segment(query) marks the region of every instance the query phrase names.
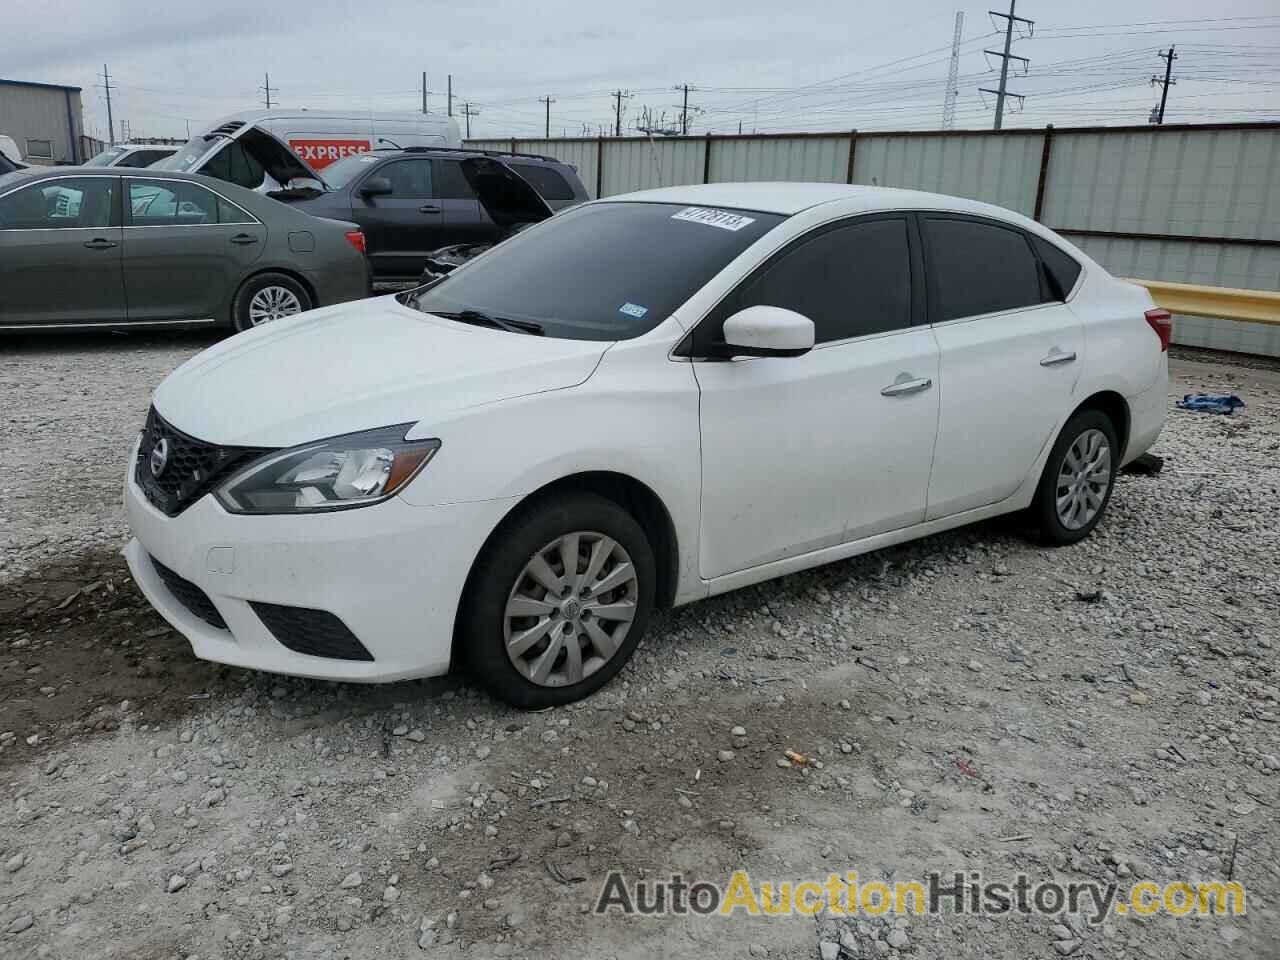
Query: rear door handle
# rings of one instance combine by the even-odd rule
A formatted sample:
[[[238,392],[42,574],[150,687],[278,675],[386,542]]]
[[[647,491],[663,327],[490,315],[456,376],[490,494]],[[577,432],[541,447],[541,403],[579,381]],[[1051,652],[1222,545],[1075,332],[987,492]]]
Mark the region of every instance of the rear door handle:
[[[252,235],[244,234],[238,234],[230,239],[231,244],[246,245],[256,243],[258,242],[258,238]]]
[[[881,395],[889,397],[907,395],[927,390],[932,386],[932,380],[928,378],[911,379],[899,380],[892,384],[885,387],[880,391]]]
[[[84,242],[83,246],[90,249],[103,250],[116,247],[118,243],[102,238],[97,238]]]
[[[436,213],[440,212],[439,206],[427,204],[419,207],[419,212],[426,213]]]
[[[1039,362],[1041,366],[1046,367],[1064,364],[1072,362],[1076,359],[1077,355],[1074,351],[1064,352],[1055,350],[1048,355],[1042,358]]]

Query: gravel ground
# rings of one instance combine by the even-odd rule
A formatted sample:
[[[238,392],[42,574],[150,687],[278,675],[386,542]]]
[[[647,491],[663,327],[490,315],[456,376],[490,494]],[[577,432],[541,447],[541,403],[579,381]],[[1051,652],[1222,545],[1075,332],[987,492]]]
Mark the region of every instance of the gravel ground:
[[[208,340],[70,337],[8,344],[0,373],[0,707],[0,957],[132,958],[387,957],[881,957],[1280,957],[1280,696],[1275,665],[1280,599],[1280,374],[1197,358],[1176,363],[1171,393],[1230,389],[1250,403],[1240,419],[1173,412],[1155,451],[1168,459],[1160,476],[1122,476],[1105,523],[1082,545],[1055,551],[1038,548],[1011,522],[983,524],[730,594],[660,617],[631,667],[590,702],[535,714],[514,713],[451,679],[362,687],[283,679],[200,663],[137,595],[116,552],[126,536],[118,498],[123,461],[157,379]],[[1233,876],[1249,888],[1247,917],[1208,920],[1113,917],[1097,927],[1068,917],[799,919],[593,916],[589,911],[608,870],[724,882],[740,866],[759,879],[793,880],[855,869],[866,879],[918,879],[929,871],[981,870],[987,879],[1197,880]]]

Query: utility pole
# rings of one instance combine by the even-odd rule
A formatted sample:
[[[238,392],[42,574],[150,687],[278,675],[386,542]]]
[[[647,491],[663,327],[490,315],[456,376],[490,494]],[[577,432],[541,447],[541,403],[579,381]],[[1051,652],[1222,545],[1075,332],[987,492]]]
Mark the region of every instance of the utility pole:
[[[428,95],[427,84],[427,75],[424,70],[422,73],[422,112],[424,115],[428,113],[428,106],[427,99]]]
[[[954,124],[955,105],[958,94],[958,73],[961,41],[965,16],[964,11],[956,11],[955,22],[947,83],[944,98],[942,129],[951,129]]]
[[[620,89],[613,92],[612,96],[615,98],[615,120],[614,137],[621,137],[622,113],[622,102],[624,98],[629,98],[633,95],[628,91]]]
[[[544,103],[546,110],[545,133],[545,138],[550,140],[550,106],[555,100],[550,94],[545,97],[538,98],[540,102]]]
[[[447,78],[447,115],[451,117],[453,116],[453,105],[452,82],[452,75],[450,74]]]
[[[104,64],[103,73],[104,82],[103,87],[105,94],[108,117],[108,122],[109,144],[114,146],[115,140],[114,127],[112,113],[111,92],[113,88],[110,82],[107,66],[108,65]]]
[[[270,84],[269,73],[264,73],[265,86],[263,87],[265,94],[265,104],[267,109],[270,109],[272,105],[271,96],[272,89]]]
[[[1001,71],[998,89],[980,88],[981,92],[993,93],[997,96],[994,129],[1002,129],[1005,101],[1007,97],[1015,97],[1021,102],[1024,98],[1020,95],[1007,93],[1008,66],[1011,59],[1023,61],[1024,66],[1029,65],[1029,59],[1011,54],[1011,47],[1015,23],[1020,22],[1028,25],[1029,30],[1035,26],[1033,21],[1015,15],[1016,0],[1011,0],[1008,14],[990,11],[991,16],[1006,19],[1005,39],[1003,53],[987,50],[983,53],[1001,58]]]
[[[462,106],[462,111],[465,118],[466,126],[466,136],[469,140],[471,136],[471,117],[479,115],[479,110],[474,108],[470,102],[464,102]]]
[[[1154,116],[1154,123],[1158,125],[1163,123],[1169,87],[1176,84],[1176,79],[1171,78],[1172,63],[1177,57],[1174,51],[1175,46],[1171,45],[1168,51],[1162,51],[1158,53],[1159,57],[1166,60],[1166,70],[1163,80],[1153,75],[1151,82],[1153,86],[1157,84],[1162,85],[1162,92],[1159,106]]]

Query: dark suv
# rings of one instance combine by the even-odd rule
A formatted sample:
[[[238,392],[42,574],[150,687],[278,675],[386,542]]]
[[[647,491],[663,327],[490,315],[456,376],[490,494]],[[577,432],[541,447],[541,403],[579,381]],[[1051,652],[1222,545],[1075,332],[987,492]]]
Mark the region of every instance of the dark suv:
[[[405,149],[379,150],[348,156],[323,169],[324,192],[288,191],[271,194],[310,214],[359,223],[366,237],[367,251],[375,281],[418,280],[430,252],[456,244],[491,244],[506,236],[511,224],[495,221],[491,204],[481,203],[462,161],[487,157],[490,169],[498,164],[515,173],[538,193],[552,212],[590,199],[574,168],[551,157],[481,151],[410,147]]]

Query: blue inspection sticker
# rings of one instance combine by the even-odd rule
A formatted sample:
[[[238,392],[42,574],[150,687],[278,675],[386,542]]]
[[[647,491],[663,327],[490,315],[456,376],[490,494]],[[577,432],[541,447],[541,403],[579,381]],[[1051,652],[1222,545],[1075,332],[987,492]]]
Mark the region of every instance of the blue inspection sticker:
[[[642,318],[647,314],[648,308],[628,301],[618,308],[620,313],[637,319]]]

